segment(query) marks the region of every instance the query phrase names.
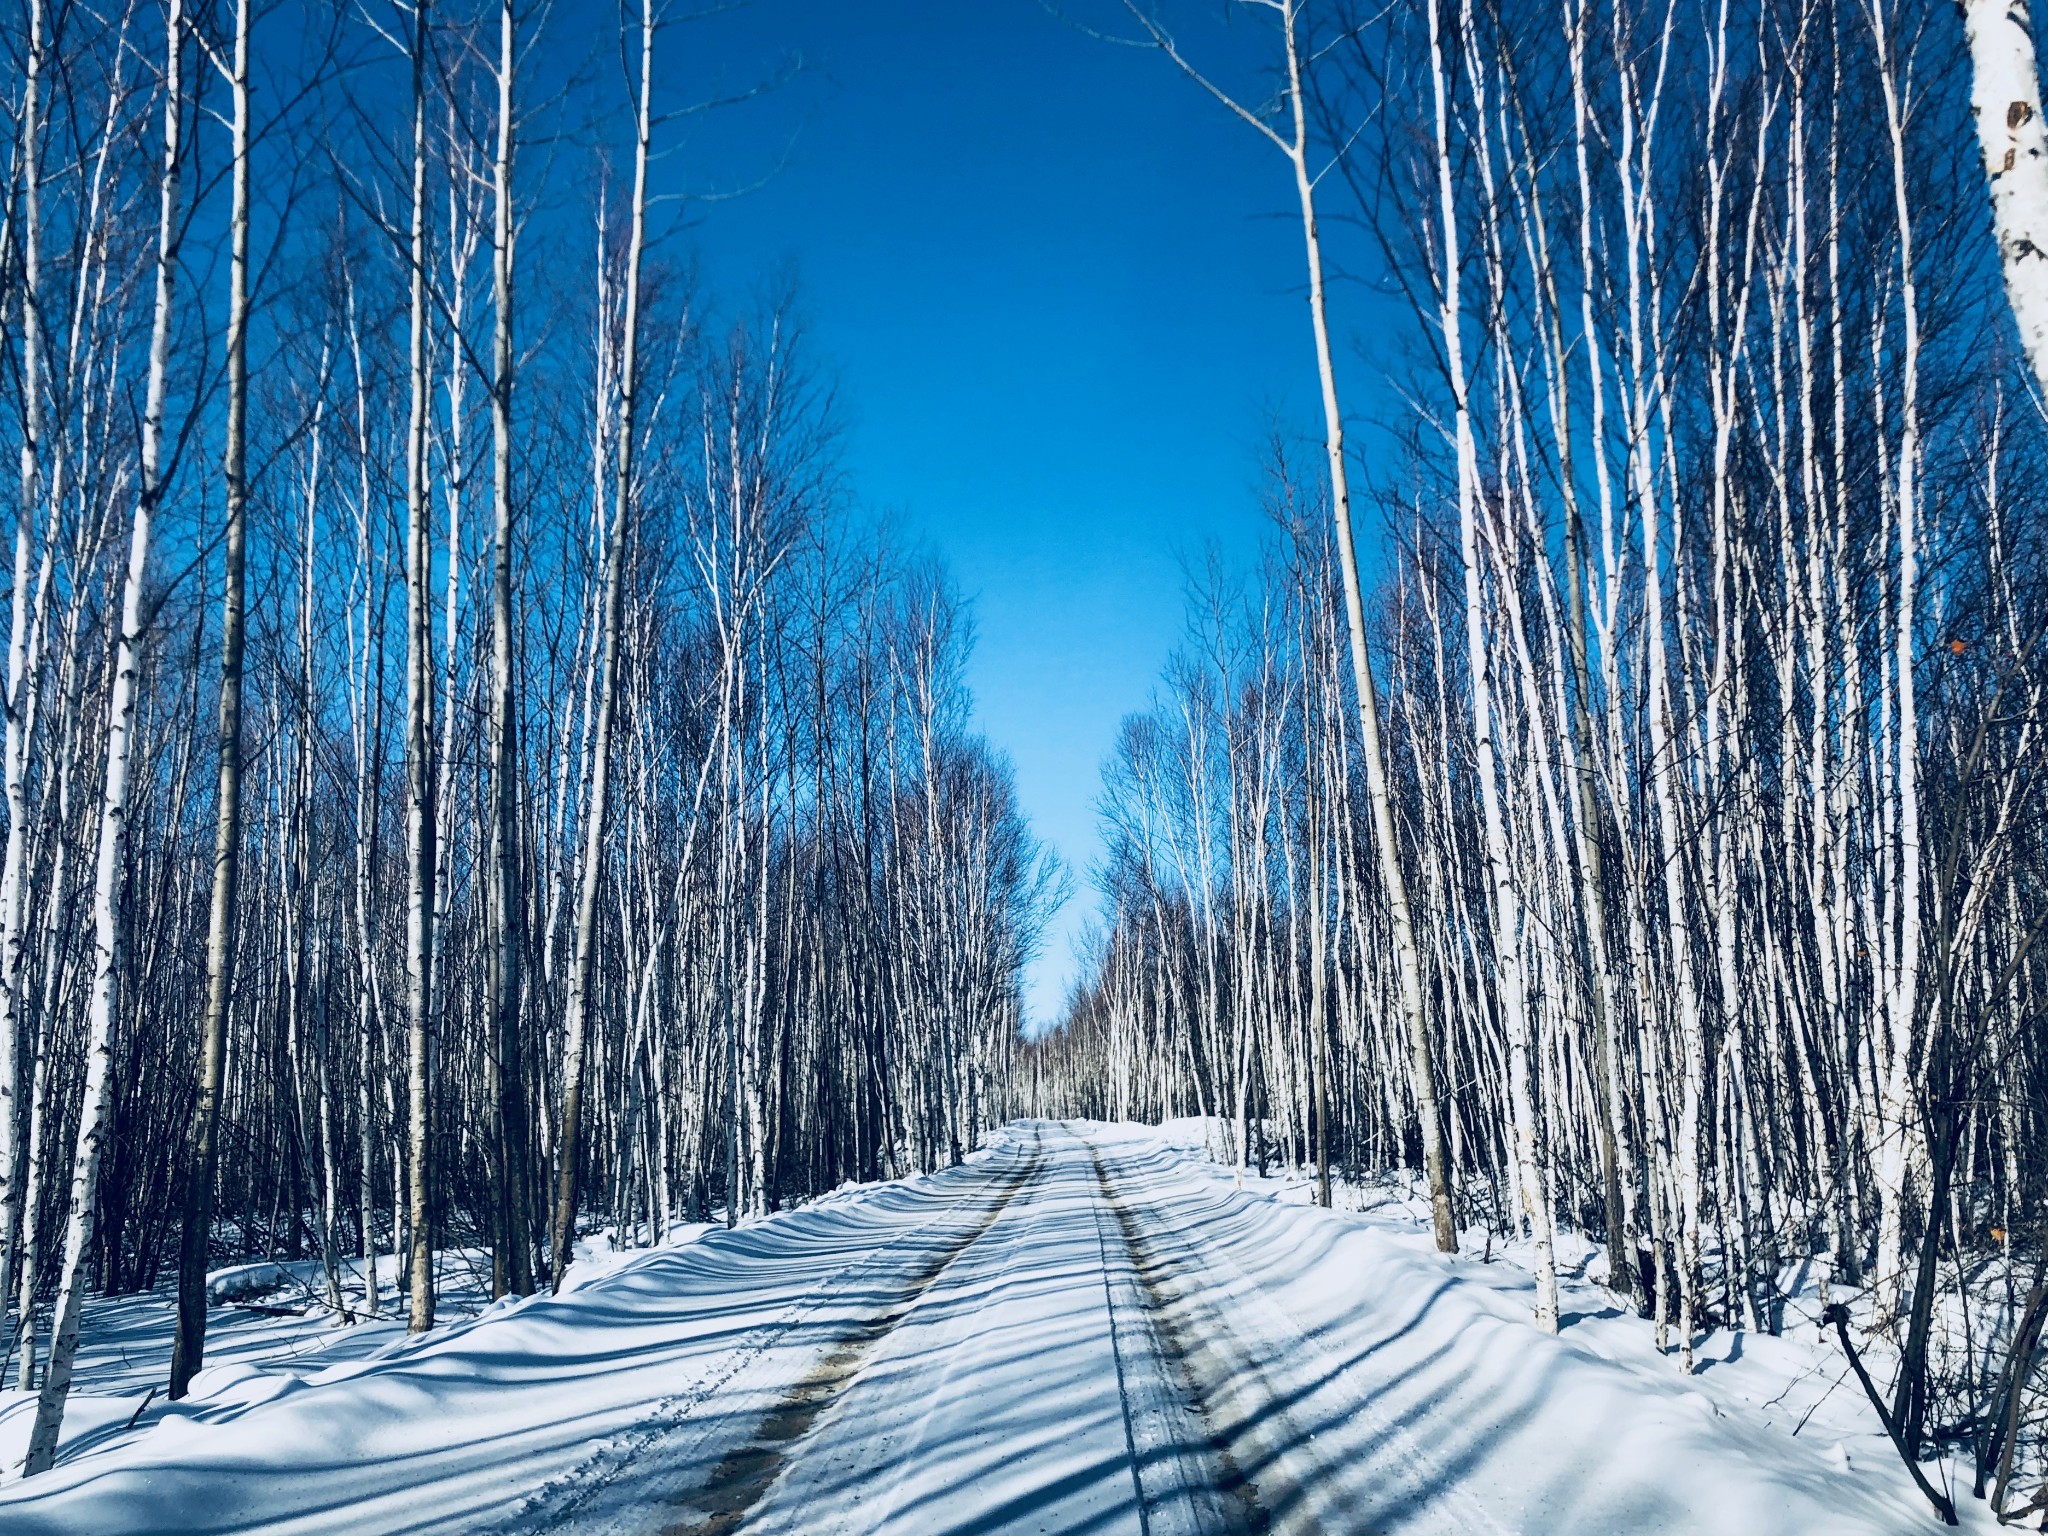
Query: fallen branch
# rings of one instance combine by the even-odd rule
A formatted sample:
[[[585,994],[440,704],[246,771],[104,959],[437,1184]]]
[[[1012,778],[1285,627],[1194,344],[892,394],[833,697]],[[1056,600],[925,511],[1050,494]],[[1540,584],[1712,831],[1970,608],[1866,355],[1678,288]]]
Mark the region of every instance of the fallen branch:
[[[1822,1312],[1822,1322],[1834,1324],[1848,1360],[1887,1433],[1917,1485],[1948,1526],[1959,1525],[1953,1501],[1935,1488],[1925,1476],[1917,1459],[1910,1455],[1892,1416],[1862,1362],[1848,1332],[1848,1308],[1840,1303],[1832,1303]]]

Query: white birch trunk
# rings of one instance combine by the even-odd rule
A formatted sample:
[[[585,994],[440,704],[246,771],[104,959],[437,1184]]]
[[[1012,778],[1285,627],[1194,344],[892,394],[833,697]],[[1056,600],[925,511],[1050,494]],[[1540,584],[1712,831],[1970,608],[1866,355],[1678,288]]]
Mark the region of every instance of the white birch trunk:
[[[406,448],[406,860],[406,957],[408,1217],[409,1332],[430,1330],[434,1319],[430,1046],[434,930],[430,910],[434,897],[437,812],[430,761],[432,643],[430,609],[431,552],[426,475],[427,393],[426,324],[426,64],[429,0],[415,0],[410,54],[413,106],[411,216],[409,263],[409,408]]]
[[[22,228],[20,236],[22,436],[5,706],[4,766],[7,825],[4,854],[0,856],[0,1329],[13,1291],[11,1267],[23,1213],[17,1179],[20,1168],[21,993],[28,828],[27,766],[29,752],[30,564],[41,493],[42,398],[41,365],[40,201],[41,89],[46,47],[45,0],[32,0],[17,152],[19,167]]]
[[[1963,0],[1962,10],[1973,73],[1971,102],[1990,190],[1994,227],[2008,299],[2037,385],[2048,393],[2048,126],[2042,119],[2040,82],[2028,0]]]
[[[1508,1045],[1508,1094],[1513,1157],[1523,1211],[1530,1227],[1537,1292],[1534,1319],[1540,1330],[1555,1333],[1559,1326],[1552,1212],[1538,1148],[1538,1132],[1530,1083],[1529,1018],[1523,968],[1522,901],[1513,875],[1500,802],[1477,524],[1478,470],[1462,344],[1459,235],[1450,156],[1449,86],[1437,6],[1429,8],[1441,264],[1439,320],[1454,403],[1458,504],[1472,720],[1487,862],[1495,972]],[[1461,18],[1469,30],[1471,18],[1468,7]]]
[[[605,546],[600,674],[590,780],[563,1053],[558,1179],[550,1246],[552,1286],[559,1292],[571,1254],[580,1170],[585,1038],[610,779],[610,746],[615,712],[625,550],[633,495],[640,273],[644,233],[648,152],[651,133],[650,99],[655,0],[642,0],[633,200],[626,264],[623,333],[616,432],[616,477],[613,514]]]
[[[92,1241],[113,1040],[119,1013],[119,979],[128,943],[127,916],[121,901],[127,831],[128,785],[152,520],[163,489],[160,474],[173,296],[179,253],[179,183],[182,166],[183,50],[185,21],[182,0],[169,0],[166,18],[163,133],[157,254],[147,389],[140,448],[140,476],[122,592],[121,622],[109,699],[106,769],[102,788],[94,898],[96,938],[86,1046],[86,1077],[76,1144],[65,1245],[49,1360],[23,1465],[25,1477],[53,1466],[76,1355],[88,1250]]]

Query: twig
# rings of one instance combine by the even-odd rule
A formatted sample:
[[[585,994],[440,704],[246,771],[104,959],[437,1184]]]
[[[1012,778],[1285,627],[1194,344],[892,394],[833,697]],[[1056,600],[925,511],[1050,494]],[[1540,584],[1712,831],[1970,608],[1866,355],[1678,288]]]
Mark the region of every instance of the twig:
[[[1797,1437],[1814,1414],[1827,1400],[1846,1378],[1848,1373],[1846,1372],[1831,1384],[1826,1392],[1810,1406],[1792,1432],[1793,1437]]]
[[[126,1422],[123,1427],[123,1432],[130,1431],[153,1400],[158,1390],[158,1386],[152,1385],[142,1402]]]

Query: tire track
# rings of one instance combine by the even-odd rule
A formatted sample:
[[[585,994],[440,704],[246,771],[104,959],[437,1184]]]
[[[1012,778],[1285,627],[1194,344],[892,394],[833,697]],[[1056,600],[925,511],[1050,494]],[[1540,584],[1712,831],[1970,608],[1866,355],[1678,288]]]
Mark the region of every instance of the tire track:
[[[1250,1523],[1238,1529],[1274,1536],[1317,1536],[1328,1530],[1378,1530],[1391,1521],[1409,1529],[1419,1512],[1428,1511],[1419,1528],[1507,1536],[1501,1523],[1437,1471],[1435,1461],[1404,1427],[1339,1385],[1349,1362],[1289,1319],[1230,1252],[1196,1226],[1175,1226],[1167,1205],[1153,1204],[1144,1223],[1111,1194],[1145,1288],[1203,1414],[1225,1481]],[[1362,1459],[1377,1469],[1370,1481],[1357,1478]]]
[[[1107,1234],[1103,1228],[1101,1206],[1094,1213],[1101,1264],[1105,1308],[1108,1318],[1111,1353],[1116,1375],[1126,1451],[1140,1526],[1140,1536],[1152,1536],[1150,1501],[1145,1489],[1125,1359],[1119,1336],[1113,1267],[1110,1259]],[[1089,1150],[1097,1183],[1106,1206],[1113,1202],[1100,1159],[1091,1144]]]
[[[964,1192],[923,1220],[815,1282],[778,1315],[755,1326],[735,1344],[717,1368],[651,1408],[636,1430],[601,1445],[586,1461],[529,1495],[507,1529],[520,1532],[553,1531],[587,1514],[589,1507],[637,1470],[648,1455],[688,1428],[696,1412],[823,1308],[832,1304],[848,1283],[908,1243],[914,1242],[973,1200],[986,1196],[995,1179]],[[1041,1149],[1036,1139],[1025,1162],[1005,1176],[990,1209],[979,1218],[969,1238],[941,1250],[949,1260],[983,1233],[1038,1169]],[[943,1263],[919,1287],[920,1295],[945,1267]],[[707,1429],[690,1439],[692,1449],[712,1430]],[[698,1533],[702,1525],[682,1528]]]
[[[1234,1436],[1227,1432],[1213,1406],[1218,1372],[1230,1370],[1206,1340],[1222,1327],[1220,1319],[1210,1318],[1211,1327],[1198,1332],[1164,1287],[1170,1266],[1146,1241],[1133,1214],[1118,1197],[1098,1149],[1085,1139],[1102,1199],[1115,1218],[1146,1313],[1144,1321],[1192,1419],[1200,1426],[1204,1442],[1198,1449],[1209,1492],[1216,1496],[1203,1502],[1195,1518],[1204,1529],[1215,1529],[1219,1536],[1269,1536],[1277,1529],[1255,1486],[1232,1449]],[[1141,1519],[1150,1500],[1140,1476]],[[1127,1437],[1130,1410],[1126,1399]]]
[[[769,1491],[794,1449],[819,1417],[857,1377],[871,1352],[897,1327],[952,1264],[986,1235],[1019,1193],[1037,1175],[1042,1164],[1042,1140],[1035,1136],[1030,1158],[1010,1176],[991,1205],[968,1232],[934,1251],[911,1273],[883,1311],[860,1321],[832,1342],[821,1360],[766,1413],[746,1442],[725,1454],[703,1485],[668,1503],[672,1516],[660,1527],[665,1536],[730,1536]]]

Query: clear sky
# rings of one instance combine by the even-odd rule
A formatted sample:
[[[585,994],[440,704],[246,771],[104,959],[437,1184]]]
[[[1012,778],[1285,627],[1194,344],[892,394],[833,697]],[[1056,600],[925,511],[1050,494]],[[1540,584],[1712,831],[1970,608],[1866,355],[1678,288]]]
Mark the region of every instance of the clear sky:
[[[1124,715],[1145,705],[1157,673],[1182,632],[1183,561],[1214,539],[1242,557],[1256,545],[1259,445],[1276,419],[1299,431],[1315,425],[1314,368],[1290,175],[1281,156],[1155,55],[1080,35],[1034,0],[762,0],[739,13],[672,31],[664,64],[703,89],[738,87],[779,51],[802,55],[802,75],[774,95],[695,126],[662,171],[673,185],[758,188],[695,211],[690,234],[714,289],[731,292],[793,266],[813,357],[838,384],[852,493],[931,542],[971,602],[978,638],[969,674],[981,730],[1010,757],[1032,826],[1074,870],[1076,889],[1031,976],[1028,1007],[1037,1024],[1052,1022],[1077,968],[1072,946],[1093,911],[1100,767]],[[1242,28],[1217,39],[1249,54],[1258,38]]]

